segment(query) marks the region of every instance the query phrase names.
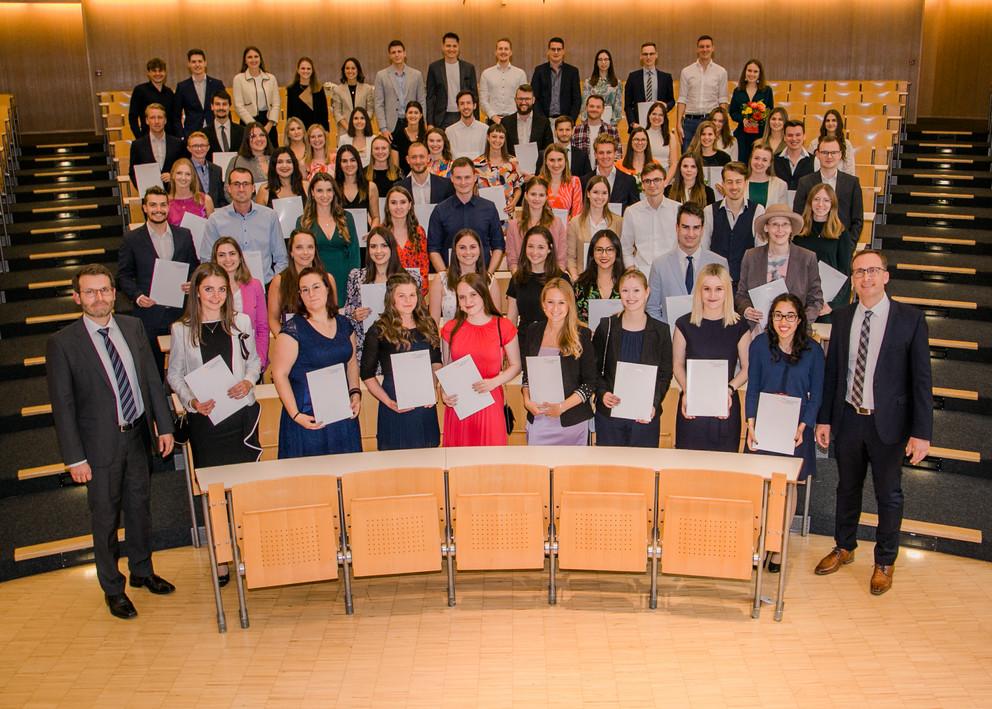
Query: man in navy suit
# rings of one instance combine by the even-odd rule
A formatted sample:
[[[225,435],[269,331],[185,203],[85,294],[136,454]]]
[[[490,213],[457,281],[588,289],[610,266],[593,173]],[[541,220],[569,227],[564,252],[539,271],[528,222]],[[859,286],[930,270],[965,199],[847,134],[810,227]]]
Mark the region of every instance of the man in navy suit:
[[[203,131],[194,131],[187,136],[187,147],[201,190],[210,196],[215,209],[226,205],[228,201],[225,193],[222,169],[208,159],[210,146],[208,137]]]
[[[162,188],[153,187],[148,189],[142,200],[142,208],[146,216],[146,223],[125,235],[119,252],[118,265],[118,279],[121,289],[136,305],[135,314],[142,322],[160,371],[164,370],[164,355],[158,346],[157,337],[169,333],[171,324],[181,316],[183,309],[158,304],[149,296],[156,259],[188,263],[190,273],[199,263],[190,231],[182,227],[172,226],[168,223],[168,196]],[[188,282],[183,289],[188,290]]]
[[[514,99],[517,108],[517,112],[504,116],[500,121],[506,132],[507,149],[511,155],[516,155],[516,146],[521,143],[533,142],[537,144],[538,154],[537,171],[542,167],[544,150],[554,141],[550,122],[545,116],[534,110],[535,101],[534,90],[529,84],[523,84],[516,89]]]
[[[652,42],[645,42],[641,47],[640,59],[642,68],[631,72],[628,77],[624,94],[624,110],[629,127],[633,127],[639,124],[638,103],[660,101],[664,102],[668,111],[674,107],[675,101],[672,78],[670,74],[657,69],[656,64],[658,54],[656,44]]]
[[[444,177],[432,174],[429,170],[430,163],[428,149],[423,143],[413,142],[408,150],[407,160],[411,170],[408,176],[401,180],[400,185],[407,189],[413,197],[415,204],[437,204],[454,195],[454,190],[450,180]]]
[[[574,66],[564,62],[565,51],[563,38],[555,37],[549,39],[547,53],[548,61],[534,68],[531,83],[536,98],[538,110],[549,119],[553,119],[560,115],[569,115],[574,122],[579,114],[581,106],[581,87],[578,69]]]
[[[611,135],[603,133],[597,137],[594,144],[596,167],[594,171],[579,178],[584,192],[589,179],[595,175],[600,175],[607,178],[611,187],[609,198],[609,202],[621,204],[623,210],[639,201],[640,196],[635,179],[631,175],[616,169],[616,160],[618,149],[615,139]]]
[[[177,83],[175,94],[175,134],[187,138],[193,131],[200,130],[206,126],[211,99],[216,92],[224,90],[224,82],[206,74],[207,64],[203,49],[190,49],[186,55],[191,77]]]
[[[914,307],[890,300],[884,289],[889,280],[885,255],[880,251],[865,248],[852,259],[851,278],[859,302],[834,311],[831,344],[828,350],[822,401],[816,428],[816,440],[825,449],[833,435],[839,475],[836,503],[835,548],[820,561],[815,571],[819,576],[833,573],[854,560],[864,481],[870,463],[878,512],[874,566],[870,584],[871,593],[878,596],[891,588],[903,512],[901,466],[905,455],[913,466],[927,455],[932,437],[932,383],[928,331],[923,313]]]
[[[185,156],[185,149],[181,140],[165,132],[167,121],[166,109],[158,104],[151,104],[145,110],[145,122],[148,132],[143,136],[132,141],[130,148],[130,164],[129,171],[131,182],[137,186],[134,167],[137,165],[157,163],[161,173],[162,183],[169,183],[172,165],[178,159]]]

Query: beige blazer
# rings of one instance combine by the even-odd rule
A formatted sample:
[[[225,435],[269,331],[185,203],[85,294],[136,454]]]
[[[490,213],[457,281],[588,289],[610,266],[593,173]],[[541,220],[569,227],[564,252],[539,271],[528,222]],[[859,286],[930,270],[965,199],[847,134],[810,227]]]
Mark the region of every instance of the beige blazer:
[[[333,117],[336,125],[340,128],[343,122],[346,126],[352,112],[356,106],[365,109],[370,119],[374,117],[374,89],[372,85],[363,83],[356,86],[355,103],[353,104],[350,92],[346,84],[338,84],[334,86],[331,95],[331,102]]]
[[[239,118],[243,124],[254,122],[259,111],[257,99],[255,82],[251,80],[246,72],[235,75],[232,86],[234,107]],[[268,108],[266,115],[268,120],[274,123],[278,123],[280,116],[280,92],[276,78],[271,73],[261,72],[261,88],[264,92]]]

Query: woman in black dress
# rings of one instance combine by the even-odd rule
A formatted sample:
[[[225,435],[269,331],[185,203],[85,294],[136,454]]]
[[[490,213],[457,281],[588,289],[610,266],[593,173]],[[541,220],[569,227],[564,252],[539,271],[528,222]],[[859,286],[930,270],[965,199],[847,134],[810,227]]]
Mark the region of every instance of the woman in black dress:
[[[401,175],[406,176],[410,171],[410,167],[407,161],[407,154],[411,144],[418,142],[426,144],[427,128],[424,118],[423,108],[418,101],[409,101],[406,106],[404,119],[400,122],[392,136],[392,153],[394,161],[398,164]]]
[[[298,61],[293,82],[287,88],[287,118],[298,117],[306,127],[315,124],[321,125],[325,131],[329,130],[328,111],[328,100],[323,85],[318,81],[312,60],[308,57],[301,57]]]
[[[390,141],[384,136],[379,135],[372,138],[370,163],[365,169],[366,180],[375,185],[380,196],[385,196],[389,190],[400,182],[402,175],[397,164],[393,159]]]
[[[571,284],[571,278],[559,267],[553,238],[549,228],[538,225],[530,228],[526,232],[517,269],[511,278],[507,291],[507,318],[520,330],[525,330],[531,322],[547,321],[541,303],[541,293],[546,283],[553,278],[562,278]]]
[[[759,121],[751,119],[742,112],[748,104],[762,102],[769,113],[774,107],[773,89],[767,85],[762,63],[756,59],[750,59],[745,64],[731,98],[729,109],[730,117],[738,123],[734,131],[739,147],[737,160],[748,164],[752,145],[764,133],[766,118]]]

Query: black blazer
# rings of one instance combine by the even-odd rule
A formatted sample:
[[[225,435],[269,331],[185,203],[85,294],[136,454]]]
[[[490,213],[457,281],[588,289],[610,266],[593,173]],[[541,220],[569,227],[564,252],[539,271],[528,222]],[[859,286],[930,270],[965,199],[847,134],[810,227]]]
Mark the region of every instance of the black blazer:
[[[662,401],[668,390],[673,372],[672,347],[670,329],[665,323],[648,316],[644,334],[640,363],[658,367],[653,400],[657,417],[662,413]],[[621,312],[599,322],[593,340],[596,355],[598,376],[597,393],[597,412],[609,416],[610,409],[602,404],[603,395],[613,390],[616,368],[620,353],[621,327]]]
[[[932,379],[927,322],[921,310],[914,307],[890,300],[888,316],[873,382],[875,410],[874,421],[880,440],[887,445],[902,444],[911,437],[932,441],[933,418]],[[817,419],[818,423],[838,426],[846,403],[847,377],[852,323],[857,306],[856,302],[834,311],[832,317],[832,334],[826,362],[822,402]]]
[[[538,151],[537,169],[540,170],[543,163],[543,154],[546,147],[554,142],[554,136],[550,122],[546,116],[537,111],[533,111],[529,141],[537,143]],[[512,113],[502,118],[501,125],[507,130],[507,148],[510,153],[515,156],[515,148],[519,143],[517,133],[518,113]]]
[[[134,169],[134,165],[146,164],[156,162],[154,154],[152,150],[150,137],[146,135],[131,142],[130,150],[130,158],[129,175],[132,183],[137,186]],[[187,156],[183,141],[173,136],[166,134],[165,138],[166,144],[166,154],[162,172],[170,172],[173,164],[178,159]]]
[[[301,86],[296,83],[287,87],[287,98],[286,115],[287,119],[291,117],[299,118],[307,129],[314,124],[320,124],[325,131],[329,131],[328,98],[323,86],[312,95],[313,105],[312,109],[300,98],[304,91],[310,91],[309,86]]]
[[[132,301],[136,301],[139,295],[149,295],[155,260],[157,255],[146,224],[124,235],[119,252],[118,261],[118,286]],[[182,313],[182,309],[161,305],[157,305],[147,308],[136,307],[134,313],[144,324],[149,337],[167,333],[171,325]],[[190,265],[190,273],[199,265],[192,239],[191,231],[182,227],[171,226],[174,245],[173,261],[185,262]]]
[[[217,92],[225,89],[223,81],[207,75],[206,79],[205,98],[206,105],[201,104],[191,77],[179,82],[176,87],[175,96],[175,134],[184,137],[197,130],[202,130],[211,116],[210,109],[211,98]]]
[[[428,125],[440,126],[447,111],[448,91],[444,58],[432,62],[429,66],[426,79],[426,96],[425,119]],[[478,104],[478,91],[475,65],[459,58],[459,91],[465,90],[471,91]],[[477,120],[480,116],[479,109],[477,104],[474,115]]]
[[[206,192],[212,198],[215,209],[228,204],[221,167],[211,162],[207,163],[209,174],[209,188],[205,189],[200,181],[201,190]],[[199,182],[199,175],[197,175]]]
[[[573,121],[577,120],[581,107],[581,87],[578,68],[563,62],[561,69],[561,77],[560,100],[561,115],[569,115]],[[531,82],[535,95],[537,107],[543,115],[553,119],[559,114],[552,116],[550,112],[552,73],[549,63],[545,62],[534,69]]]
[[[593,414],[590,398],[596,391],[598,380],[596,357],[591,331],[587,327],[579,326],[579,336],[582,352],[581,357],[561,357],[563,388],[566,398],[578,390],[586,398],[582,403],[566,411],[560,416],[561,426],[570,426],[592,418]],[[528,384],[527,356],[538,356],[547,321],[531,322],[520,335],[521,358],[523,369],[523,386]],[[527,416],[528,422],[533,422],[534,416],[528,411]]]
[[[430,179],[431,189],[430,194],[431,204],[438,204],[449,197],[453,196],[454,192],[451,180],[437,175],[431,174]],[[412,177],[408,176],[401,180],[399,184],[412,193]]]
[[[237,152],[243,140],[244,134],[244,126],[231,120],[230,124],[231,134],[229,137],[230,143],[230,152]],[[210,147],[210,157],[215,152],[220,152],[222,147],[217,139],[216,130],[213,120],[210,120],[204,128],[204,132],[207,134]]]
[[[637,104],[646,101],[644,89],[644,68],[631,71],[627,79],[624,96],[624,111],[629,126],[639,121]],[[665,102],[668,112],[674,107],[675,101],[672,76],[666,72],[656,69],[657,83],[655,87],[655,93],[657,100]]]
[[[587,152],[569,147],[569,152],[571,157],[570,164],[571,175],[580,177],[580,183],[582,177],[593,171],[589,157]]]
[[[860,183],[858,177],[839,171],[837,172],[836,191],[838,202],[839,218],[851,235],[855,242],[859,241],[864,222],[864,213],[863,200]],[[793,210],[801,215],[805,208],[809,191],[816,185],[822,183],[821,174],[818,170],[799,180],[794,201]]]
[[[118,448],[119,436],[115,389],[109,378],[81,317],[48,339],[46,351],[47,382],[59,447],[65,464],[72,464],[85,459],[93,469],[111,464]],[[115,314],[114,319],[126,340],[134,363],[150,436],[170,434],[174,431],[171,415],[155,360],[139,320],[125,315]]]
[[[640,201],[640,195],[634,177],[618,169],[616,173],[613,185],[609,198],[609,202],[621,203],[624,210],[628,207]],[[596,174],[594,170],[580,177],[581,184],[584,194],[588,181]]]

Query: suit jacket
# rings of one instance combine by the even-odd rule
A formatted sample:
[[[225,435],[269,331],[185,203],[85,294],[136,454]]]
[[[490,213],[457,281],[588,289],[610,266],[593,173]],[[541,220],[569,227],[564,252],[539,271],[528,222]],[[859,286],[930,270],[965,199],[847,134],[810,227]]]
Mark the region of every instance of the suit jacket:
[[[813,323],[817,318],[824,303],[816,255],[811,251],[790,243],[788,266],[785,280],[788,292],[798,297],[804,305],[809,323]],[[746,250],[742,261],[740,277],[735,298],[735,307],[742,316],[745,309],[753,306],[748,290],[767,283],[768,253],[768,244]]]
[[[662,412],[662,402],[669,388],[673,370],[672,341],[669,327],[654,318],[648,317],[644,335],[639,363],[658,366],[655,383],[653,401],[658,417]],[[599,374],[597,388],[597,412],[609,416],[611,410],[602,404],[603,395],[613,390],[617,363],[620,355],[622,325],[621,324],[622,312],[602,320],[596,328],[593,340],[597,359],[597,367]]]
[[[932,380],[927,322],[921,310],[892,300],[879,354],[879,365],[875,370],[872,390],[874,394],[875,410],[874,422],[879,436],[883,443],[891,445],[904,442],[910,437],[932,440],[933,419]],[[816,422],[835,426],[839,425],[846,399],[851,330],[857,303],[835,310],[832,315],[832,333],[825,371],[822,403]]]
[[[592,334],[589,328],[580,326],[578,331],[582,354],[578,357],[560,357],[563,389],[566,399],[578,390],[583,399],[582,403],[564,412],[560,418],[562,426],[570,426],[592,418],[593,414],[591,400],[598,384],[598,371],[596,367],[596,355],[592,340]],[[527,356],[538,356],[547,323],[546,321],[532,322],[522,330],[519,337],[520,351],[523,368],[523,385],[528,386]],[[533,423],[534,415],[527,411],[527,420]]]
[[[634,177],[617,169],[613,185],[610,193],[609,200],[612,203],[620,203],[624,210],[628,207],[640,201],[640,195]],[[584,194],[588,182],[596,173],[594,170],[580,177]]]
[[[129,175],[132,183],[137,186],[134,169],[135,165],[146,164],[156,162],[149,135],[133,140],[130,147],[130,160]],[[170,172],[175,160],[187,156],[183,141],[173,136],[166,134],[165,138],[166,146],[165,160],[161,172]]]
[[[205,91],[205,105],[201,104],[191,77],[179,82],[176,87],[175,96],[175,135],[187,137],[191,132],[202,129],[212,115],[210,111],[210,105],[211,97],[218,91],[225,89],[224,83],[220,80],[207,75]]]
[[[574,66],[566,63],[561,64],[560,101],[560,114],[551,115],[550,108],[552,80],[552,71],[549,63],[545,62],[534,69],[531,82],[535,95],[537,108],[547,117],[554,118],[558,115],[567,115],[571,117],[573,122],[577,120],[581,107],[581,86],[578,69]]]
[[[407,103],[411,101],[418,101],[423,107],[426,103],[426,93],[423,75],[420,71],[409,66],[405,67],[406,82],[405,91],[405,96],[401,103],[393,77],[392,65],[376,73],[374,88],[374,95],[375,115],[380,131],[385,130],[392,131],[396,128],[395,121],[397,114],[402,115]]]
[[[431,204],[437,204],[454,195],[453,185],[449,179],[436,175],[430,173],[430,196]],[[399,184],[412,193],[413,188],[412,183],[412,177],[408,176],[401,180]]]
[[[115,387],[109,378],[81,317],[48,339],[46,353],[47,380],[57,438],[63,461],[70,464],[85,460],[94,468],[110,465],[118,448],[119,436]],[[141,324],[136,318],[117,314],[114,319],[128,345],[133,360],[150,436],[174,433],[173,423],[157,366]]]
[[[631,72],[628,77],[624,97],[624,110],[629,126],[639,122],[638,104],[646,100],[644,89],[644,69],[642,68]],[[666,72],[656,69],[656,77],[655,92],[656,100],[665,102],[668,112],[674,107],[675,101],[672,76]]]
[[[259,110],[256,92],[255,82],[249,78],[249,72],[245,71],[234,76],[232,86],[233,108],[242,123],[246,124],[255,121]],[[261,88],[264,92],[267,106],[266,119],[274,123],[279,122],[281,98],[278,83],[276,77],[270,73],[262,71],[261,76]]]
[[[428,125],[441,125],[447,111],[448,91],[445,62],[443,58],[430,63],[428,70],[426,84],[427,103],[425,107],[425,119]],[[473,64],[459,58],[458,62],[459,72],[459,91],[466,90],[471,91],[478,102],[478,87],[476,70]],[[480,117],[478,105],[474,113],[476,120]]]
[[[364,108],[371,118],[375,113],[374,89],[372,85],[364,83],[356,83],[355,101],[353,102],[347,84],[335,84],[331,93],[331,105],[334,121],[339,127],[342,122],[347,123],[354,108],[359,107]]]
[[[151,239],[147,225],[143,225],[125,235],[119,251],[118,264],[118,283],[120,288],[133,302],[140,296],[149,294],[155,261],[158,257]],[[162,305],[157,305],[147,308],[135,307],[134,313],[144,324],[149,338],[167,333],[171,324],[181,315],[181,309]],[[199,264],[193,243],[191,232],[186,228],[169,225],[173,235],[174,251],[172,260],[189,264],[191,273]]]
[[[654,318],[671,325],[665,312],[667,297],[690,295],[685,286],[685,274],[682,269],[679,249],[677,246],[656,259],[651,266],[649,280],[650,294],[646,309],[649,315]],[[727,258],[706,249],[700,248],[694,258],[693,269],[697,281],[700,269],[715,262],[729,269]]]
[[[209,182],[209,187],[205,188],[197,173],[197,178],[200,183],[201,191],[205,191],[212,199],[215,208],[225,206],[228,202],[225,190],[223,175],[223,171],[221,167],[211,162],[208,162]]]
[[[836,180],[839,218],[851,235],[855,242],[859,241],[864,222],[864,213],[863,200],[860,183],[857,177],[838,170]],[[794,202],[793,210],[801,215],[806,205],[808,192],[816,185],[822,182],[820,170],[799,179]]]
[[[577,150],[568,145],[570,157],[570,170],[572,175],[580,177],[592,172],[592,168],[587,151]]]
[[[539,171],[543,163],[543,154],[545,149],[554,142],[554,134],[549,120],[539,112],[533,111],[529,141],[537,143],[538,153],[537,171]],[[518,120],[517,113],[512,113],[502,118],[501,125],[507,130],[507,148],[510,153],[515,156],[515,149],[519,142],[517,134],[518,128]]]
[[[230,134],[228,137],[229,141],[229,152],[237,152],[244,138],[244,127],[241,123],[236,123],[232,120],[229,124]],[[211,160],[213,152],[222,152],[222,147],[217,137],[217,133],[215,124],[212,119],[204,128],[204,132],[206,132],[210,146],[210,154]]]
[[[768,186],[767,199],[765,205],[767,207],[776,204],[783,204],[793,208],[788,199],[788,185],[784,180],[778,177],[771,177]],[[747,189],[750,183],[748,182],[746,186],[745,194],[747,194]],[[803,213],[800,209],[799,214]]]

